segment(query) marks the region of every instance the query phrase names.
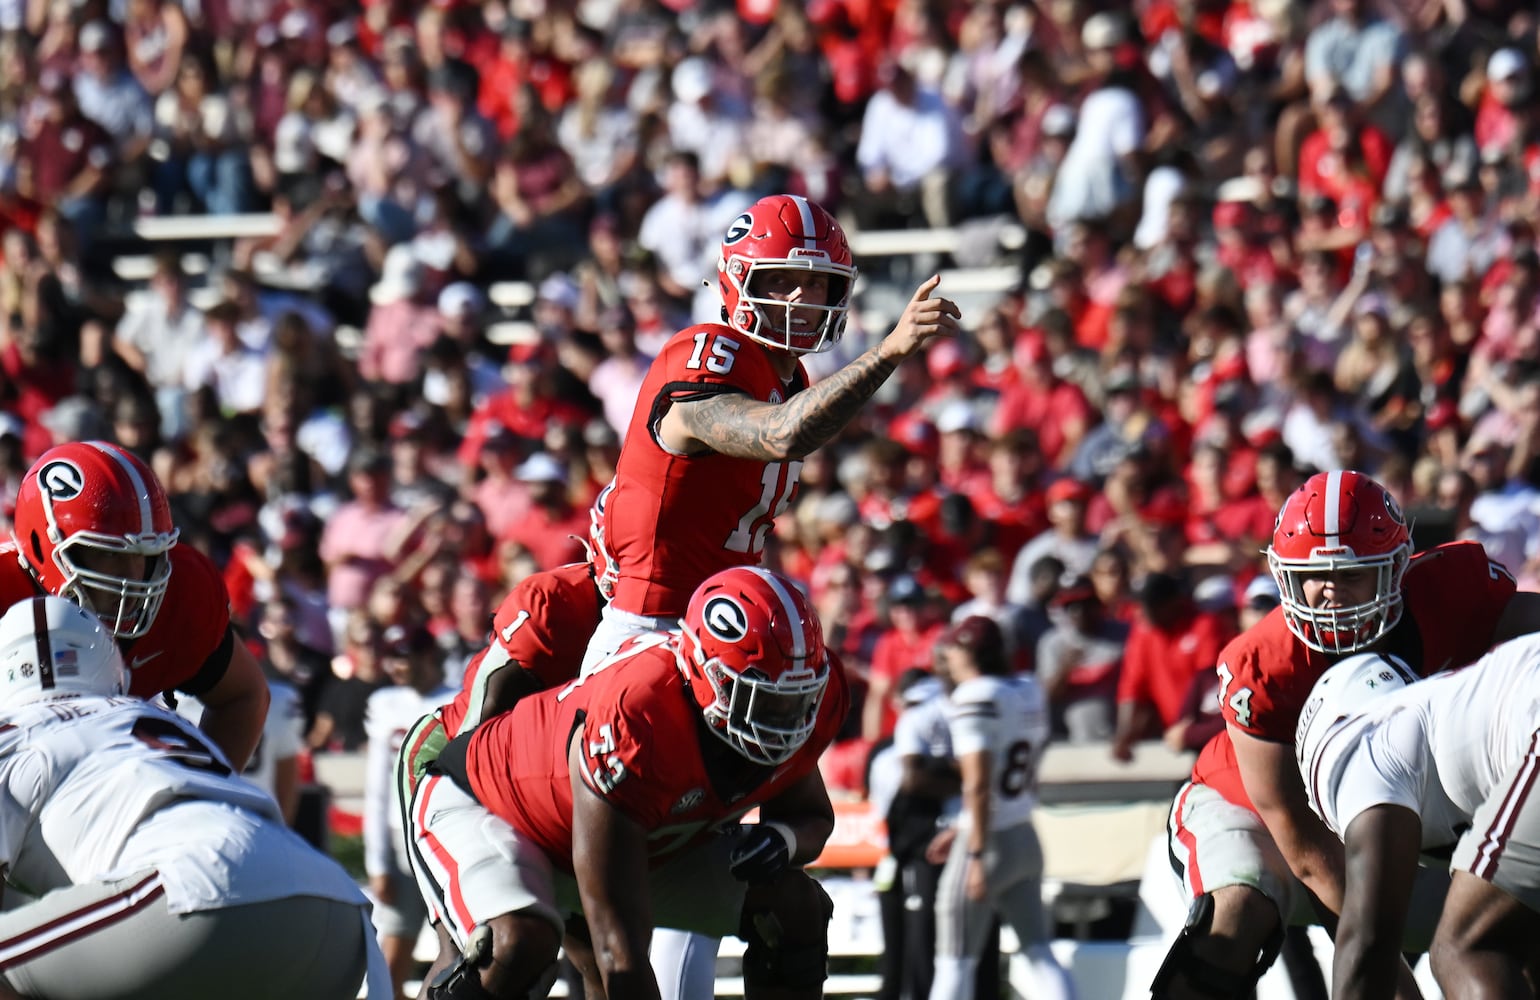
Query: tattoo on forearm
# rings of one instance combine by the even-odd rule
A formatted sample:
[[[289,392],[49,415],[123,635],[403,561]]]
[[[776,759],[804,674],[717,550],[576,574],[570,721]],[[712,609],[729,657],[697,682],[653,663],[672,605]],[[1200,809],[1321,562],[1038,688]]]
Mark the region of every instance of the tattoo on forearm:
[[[770,461],[802,459],[837,434],[896,369],[896,362],[881,357],[875,348],[831,375],[780,405],[763,404],[740,395],[726,394],[681,406],[681,416],[688,433],[717,452],[736,457]]]

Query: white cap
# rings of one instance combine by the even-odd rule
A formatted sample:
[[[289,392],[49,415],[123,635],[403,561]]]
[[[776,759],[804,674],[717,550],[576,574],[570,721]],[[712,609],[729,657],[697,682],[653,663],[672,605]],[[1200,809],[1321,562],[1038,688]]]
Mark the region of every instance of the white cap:
[[[1526,67],[1524,57],[1517,49],[1509,47],[1496,50],[1490,57],[1487,64],[1486,75],[1490,80],[1499,80],[1512,78],[1521,75]]]
[[[567,471],[560,461],[547,452],[536,452],[518,466],[514,470],[515,479],[527,482],[555,482],[564,485],[569,481]]]
[[[576,309],[579,298],[579,289],[575,281],[565,273],[558,272],[552,274],[542,281],[538,288],[537,301],[546,301],[571,311]]]
[[[1202,611],[1222,611],[1234,608],[1234,583],[1232,578],[1227,575],[1214,575],[1206,578],[1197,584],[1193,593],[1194,601]]]
[[[1127,40],[1127,22],[1120,15],[1109,12],[1100,12],[1087,19],[1082,28],[1082,44],[1086,49],[1093,50],[1113,48]]]
[[[713,85],[711,65],[704,57],[690,57],[681,61],[675,68],[671,77],[672,89],[677,100],[687,103],[693,103],[702,99],[711,92]]]
[[[441,291],[437,301],[438,312],[447,317],[468,313],[475,314],[481,312],[485,305],[485,298],[480,289],[471,283],[462,281],[450,284]]]
[[[389,304],[410,298],[419,292],[422,281],[422,267],[415,255],[413,247],[409,244],[398,244],[390,249],[385,256],[380,281],[370,288],[369,297],[375,305]]]
[[[975,431],[979,429],[979,420],[977,412],[971,404],[963,400],[954,400],[947,403],[937,415],[935,425],[939,433],[949,433],[963,431]]]
[[[1263,573],[1254,578],[1247,587],[1244,596],[1244,601],[1249,607],[1259,601],[1269,602],[1273,606],[1281,605],[1281,594],[1276,580],[1269,573]]]

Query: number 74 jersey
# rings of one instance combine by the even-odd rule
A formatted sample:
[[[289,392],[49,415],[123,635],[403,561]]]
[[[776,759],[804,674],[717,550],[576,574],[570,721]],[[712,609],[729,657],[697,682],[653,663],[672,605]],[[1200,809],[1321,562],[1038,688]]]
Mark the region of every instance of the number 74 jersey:
[[[695,588],[710,575],[733,566],[758,563],[775,517],[788,507],[797,489],[800,461],[767,463],[706,452],[684,456],[667,450],[657,437],[658,424],[671,405],[731,393],[777,404],[809,384],[800,362],[789,384],[781,381],[765,348],[725,326],[708,324],[688,327],[666,342],[644,379],[618,464],[614,490],[606,503],[605,543],[618,575],[612,602],[621,611],[650,616],[682,615]]]
[[[1498,621],[1517,587],[1504,567],[1490,560],[1479,542],[1457,540],[1417,554],[1411,561],[1403,580],[1404,611],[1401,620],[1374,649],[1399,656],[1423,677],[1473,662],[1490,649]],[[1315,683],[1335,659],[1308,648],[1289,631],[1281,609],[1277,609],[1226,646],[1216,667],[1220,681],[1219,707],[1227,724],[1261,739],[1292,746],[1299,717]],[[1243,786],[1228,730],[1221,731],[1206,744],[1193,768],[1193,782],[1211,787],[1239,806],[1254,808]]]

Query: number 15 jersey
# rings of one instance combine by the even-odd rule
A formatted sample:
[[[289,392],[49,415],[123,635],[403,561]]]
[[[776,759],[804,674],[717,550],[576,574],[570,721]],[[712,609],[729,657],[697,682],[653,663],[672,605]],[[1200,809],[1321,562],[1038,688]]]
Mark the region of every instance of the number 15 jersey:
[[[809,384],[800,361],[789,383],[781,380],[766,349],[726,326],[706,324],[685,328],[664,345],[644,379],[618,464],[614,491],[606,504],[606,545],[619,573],[611,603],[619,610],[646,616],[682,615],[695,588],[710,575],[733,566],[758,563],[774,518],[790,504],[797,486],[801,462],[766,462],[728,457],[709,451],[688,455],[671,452],[658,439],[658,424],[672,405],[729,393],[743,394],[761,402],[780,403]]]

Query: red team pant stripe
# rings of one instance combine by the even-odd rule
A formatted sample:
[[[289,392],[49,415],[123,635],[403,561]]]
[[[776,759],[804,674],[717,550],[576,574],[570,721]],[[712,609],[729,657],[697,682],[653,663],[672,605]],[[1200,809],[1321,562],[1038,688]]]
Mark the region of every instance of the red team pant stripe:
[[[1540,773],[1540,762],[1536,756],[1537,745],[1540,741],[1540,730],[1532,736],[1528,752],[1514,782],[1509,788],[1491,826],[1486,831],[1470,873],[1489,882],[1494,876],[1503,851],[1537,777]]]
[[[1176,832],[1178,840],[1186,849],[1187,861],[1185,867],[1186,876],[1195,896],[1201,896],[1204,892],[1201,875],[1198,865],[1195,836],[1183,821],[1185,803],[1194,786],[1190,782],[1183,790],[1176,805],[1175,812],[1177,828]]]
[[[16,936],[0,941],[0,971],[30,961],[131,916],[165,895],[157,873],[152,873],[136,884],[109,897],[97,900]]]
[[[425,786],[420,793],[416,821],[423,838],[448,875],[448,901],[454,911],[455,918],[467,935],[475,927],[475,923],[464,900],[461,889],[458,867],[450,853],[445,849],[440,840],[428,830],[425,819],[428,801],[436,785],[442,780],[442,775],[432,775],[426,779]]]

